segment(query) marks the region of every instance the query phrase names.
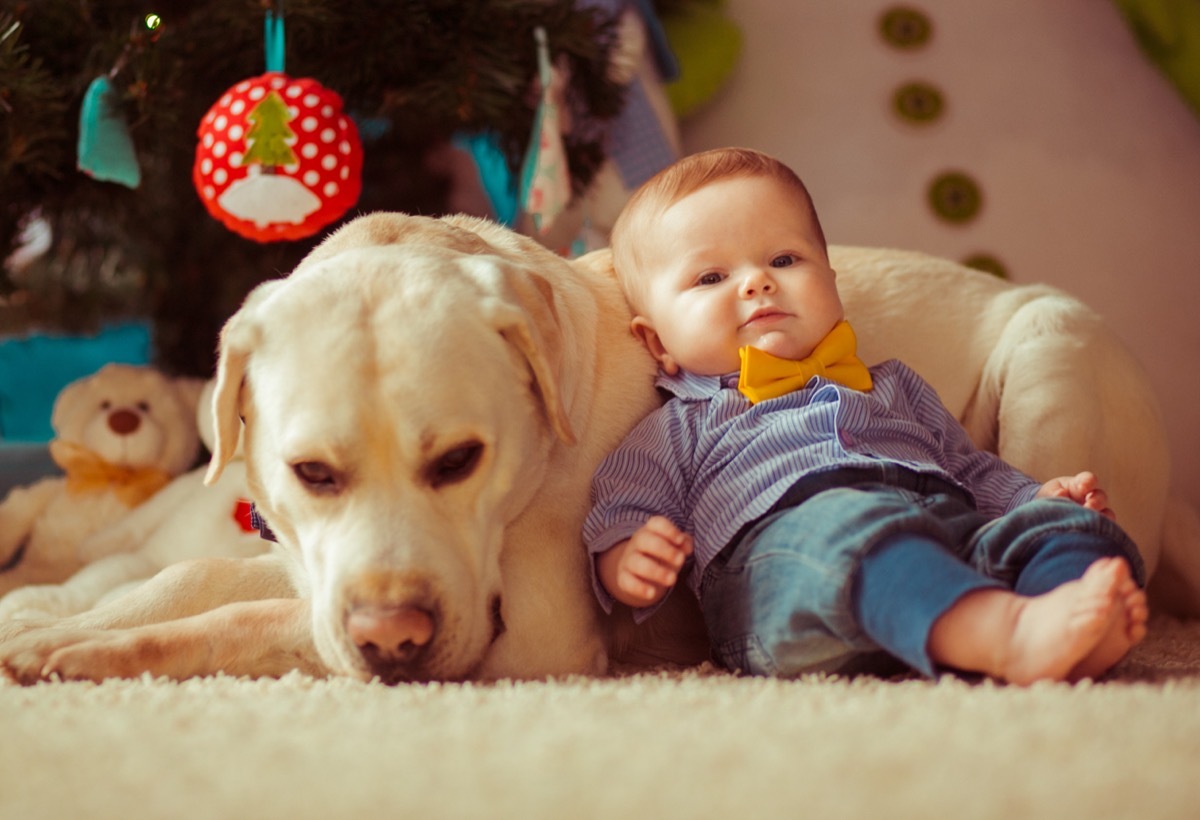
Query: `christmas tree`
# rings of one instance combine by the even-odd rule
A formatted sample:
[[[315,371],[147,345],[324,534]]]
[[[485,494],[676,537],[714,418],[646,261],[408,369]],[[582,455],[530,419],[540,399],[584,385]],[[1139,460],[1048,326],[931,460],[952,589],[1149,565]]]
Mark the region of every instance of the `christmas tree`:
[[[545,29],[553,57],[569,67],[566,100],[574,126],[564,140],[574,188],[583,189],[603,160],[604,124],[621,110],[623,90],[606,76],[617,28],[609,7],[553,0],[158,0],[0,0],[0,258],[8,258],[31,223],[49,228],[50,250],[10,273],[0,271],[0,334],[36,327],[86,333],[106,319],[128,315],[152,318],[160,365],[181,373],[209,374],[219,327],[256,283],[288,272],[327,231],[299,241],[259,243],[234,235],[205,211],[192,182],[197,126],[208,108],[232,85],[264,73],[264,22],[271,13],[286,21],[286,71],[292,77],[312,77],[340,95],[363,140],[363,193],[345,218],[376,209],[435,215],[444,212],[449,182],[425,161],[430,151],[460,133],[491,133],[515,171],[528,144],[537,102],[535,28]],[[113,111],[126,125],[140,171],[137,188],[90,177],[77,168],[81,105],[97,78],[107,78]],[[279,162],[289,124],[277,111],[257,121],[264,167]]]

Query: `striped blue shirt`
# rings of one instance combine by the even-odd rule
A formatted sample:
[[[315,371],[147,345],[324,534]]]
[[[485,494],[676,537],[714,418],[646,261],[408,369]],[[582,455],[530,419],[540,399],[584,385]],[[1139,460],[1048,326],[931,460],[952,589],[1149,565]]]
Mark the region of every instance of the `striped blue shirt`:
[[[799,479],[833,469],[890,461],[921,473],[937,475],[966,490],[980,512],[996,517],[1034,498],[1041,484],[988,452],[977,449],[930,385],[904,364],[894,359],[870,368],[874,389],[863,393],[816,376],[801,390],[751,405],[736,389],[737,376],[699,376],[682,371],[673,376],[660,373],[656,384],[675,397],[644,419],[600,465],[593,480],[593,507],[584,524],[584,539],[592,559],[593,586],[602,605],[610,612],[613,600],[597,579],[594,557],[630,537],[651,515],[663,515],[694,537],[694,563],[687,582],[696,594],[705,567],[744,525],[762,516]]]

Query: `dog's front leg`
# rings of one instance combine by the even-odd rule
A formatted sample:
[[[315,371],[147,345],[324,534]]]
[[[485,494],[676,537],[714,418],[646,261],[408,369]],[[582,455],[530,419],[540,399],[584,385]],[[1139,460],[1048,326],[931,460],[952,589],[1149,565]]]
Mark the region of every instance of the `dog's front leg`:
[[[327,670],[318,657],[311,635],[310,606],[306,600],[293,598],[234,603],[187,618],[130,629],[97,631],[50,629],[39,630],[9,643],[0,662],[6,675],[25,685],[48,679],[100,681],[109,678],[132,678],[146,674],[178,680],[221,673],[237,676],[278,676],[295,669],[309,674],[324,675]]]
[[[95,605],[106,592],[132,580],[149,578],[158,568],[152,561],[137,553],[114,554],[85,566],[62,584],[31,585],[16,589],[0,598],[0,622],[18,618],[64,617],[82,612]],[[4,634],[4,629],[0,627],[0,635]]]
[[[204,558],[185,561],[168,566],[128,593],[80,615],[68,625],[86,629],[124,629],[188,617],[231,603],[269,599],[297,597],[297,592],[284,559],[273,553],[251,558]]]
[[[8,652],[8,643],[22,635],[44,629],[81,632],[126,629],[188,617],[233,602],[292,597],[297,596],[286,562],[275,553],[247,559],[229,558],[194,559],[168,566],[125,594],[101,604],[95,608],[64,618],[41,617],[21,618],[0,622],[0,663]]]

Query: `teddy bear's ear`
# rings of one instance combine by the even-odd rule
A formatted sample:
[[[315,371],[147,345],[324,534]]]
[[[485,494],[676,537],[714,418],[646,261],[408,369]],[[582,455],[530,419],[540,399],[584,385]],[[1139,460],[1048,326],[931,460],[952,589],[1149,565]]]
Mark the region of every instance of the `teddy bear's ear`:
[[[207,380],[193,377],[175,377],[173,382],[177,395],[182,406],[193,415],[198,412],[199,401]]]
[[[56,397],[52,408],[51,425],[57,436],[73,440],[75,436],[83,434],[81,429],[77,431],[70,429],[81,419],[90,419],[97,411],[99,403],[96,399],[122,379],[123,371],[131,368],[140,371],[141,367],[122,364],[110,363],[89,374],[81,377],[63,387]],[[94,394],[92,401],[88,401],[88,394]]]
[[[89,391],[88,382],[93,378],[95,373],[76,380],[63,387],[57,395],[53,405],[51,417],[51,424],[57,436],[69,435],[70,418],[82,410],[82,398]]]
[[[205,479],[207,485],[218,479],[224,467],[234,456],[238,447],[241,430],[241,397],[243,380],[249,360],[261,337],[259,308],[274,290],[283,285],[286,280],[274,280],[260,285],[249,294],[242,306],[226,323],[220,335],[219,352],[212,406],[213,426],[212,458]]]

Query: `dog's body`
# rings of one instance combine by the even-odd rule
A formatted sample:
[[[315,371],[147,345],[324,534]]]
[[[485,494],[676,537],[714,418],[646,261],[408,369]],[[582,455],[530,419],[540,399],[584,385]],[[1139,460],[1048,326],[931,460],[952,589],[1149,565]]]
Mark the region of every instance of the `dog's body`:
[[[266,284],[252,294],[223,332],[216,403],[218,437],[211,475],[220,475],[243,417],[248,483],[282,549],[261,559],[196,561],[173,566],[119,601],[0,643],[0,664],[21,681],[132,675],[277,674],[290,668],[389,680],[529,678],[604,670],[606,648],[579,534],[597,461],[659,400],[652,386],[654,364],[628,332],[629,315],[602,252],[569,264],[528,240],[481,220],[459,217],[436,220],[379,213],[352,222],[315,250],[288,279]],[[1040,479],[1090,468],[1100,473],[1120,520],[1144,549],[1150,569],[1157,563],[1167,492],[1167,455],[1161,425],[1141,371],[1090,310],[1049,288],[1015,286],[918,254],[835,248],[831,255],[864,360],[903,358],[930,381],[977,441]],[[639,656],[697,658],[693,644]],[[1197,551],[1196,532],[1177,532],[1176,552]],[[700,633],[685,628],[675,634],[694,642]],[[671,627],[661,614],[647,623]]]
[[[259,289],[224,331],[216,397],[217,445],[211,474],[219,473],[242,414],[252,496],[286,549],[300,562],[318,655],[334,672],[384,680],[486,678],[604,671],[605,655],[594,602],[586,594],[586,564],[576,544],[591,467],[649,408],[650,368],[617,371],[616,362],[639,361],[625,328],[623,301],[607,279],[480,219],[400,220],[383,215],[358,221],[335,236],[285,280]]]
[[[186,580],[237,566],[210,562],[179,564],[121,601],[7,642],[5,665],[23,680],[47,674],[92,678],[149,671],[180,676],[218,670],[260,674],[285,665],[384,680],[534,677],[604,671],[607,652],[579,538],[594,466],[656,402],[652,364],[628,332],[628,311],[611,275],[586,261],[570,264],[533,242],[482,220],[460,217],[441,220],[378,215],[357,220],[327,240],[288,278],[257,289],[223,332],[216,401],[217,439],[211,475],[221,474],[243,417],[248,484],[257,505],[280,541],[283,560],[257,560],[247,582],[220,595],[213,584]],[[183,584],[203,587],[206,594],[175,609],[164,601]],[[257,603],[260,588],[296,593],[295,599]],[[183,622],[176,618],[205,611],[227,599],[246,603]],[[171,622],[118,633],[111,628],[164,619]],[[209,655],[213,633],[228,637]],[[255,633],[254,641],[241,641],[242,627]]]

